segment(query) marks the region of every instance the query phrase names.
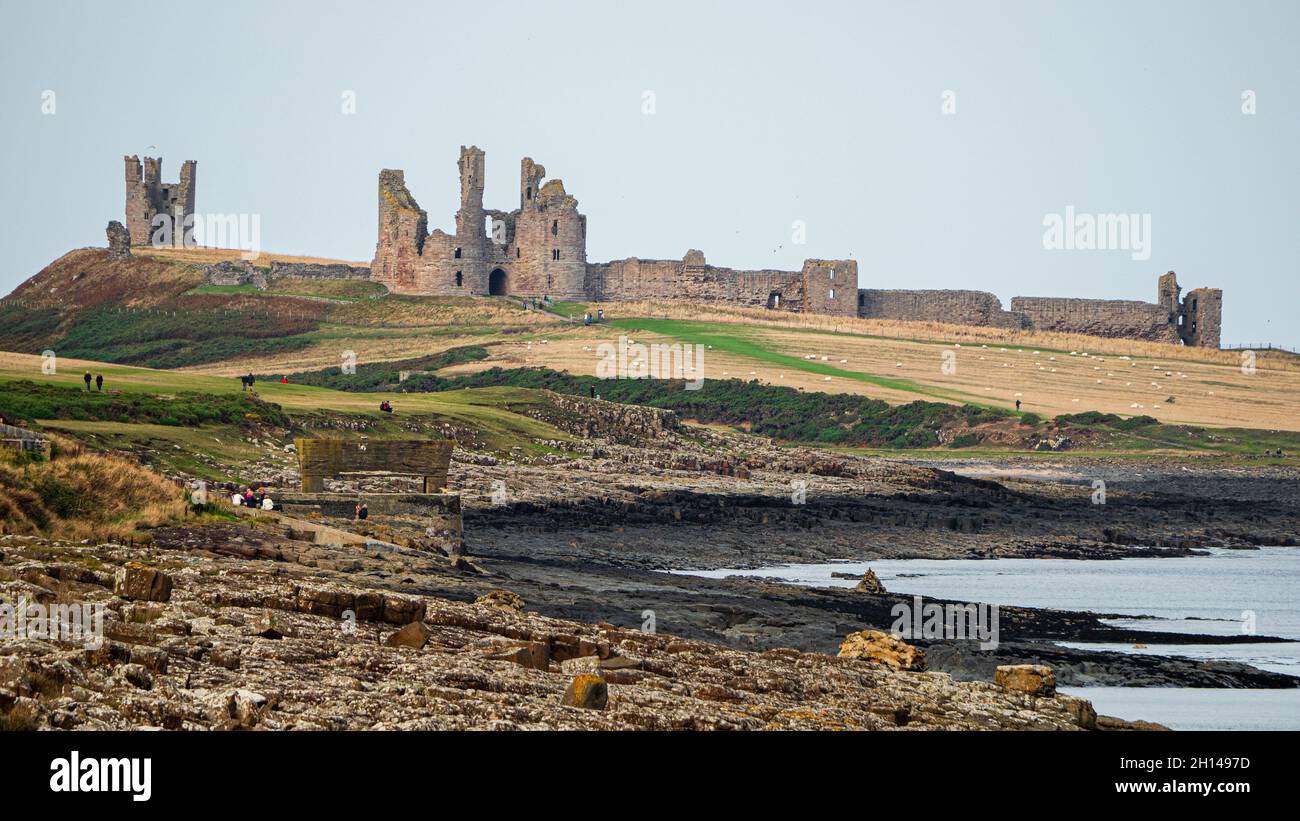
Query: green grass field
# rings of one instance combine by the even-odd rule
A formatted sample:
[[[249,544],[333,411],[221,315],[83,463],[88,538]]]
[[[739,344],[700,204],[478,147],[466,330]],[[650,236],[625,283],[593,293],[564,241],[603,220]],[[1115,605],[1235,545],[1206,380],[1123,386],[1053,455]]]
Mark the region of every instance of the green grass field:
[[[325,412],[369,416],[385,425],[394,425],[400,418],[411,416],[427,417],[428,421],[466,426],[475,429],[489,450],[507,450],[513,446],[536,451],[535,439],[568,440],[570,436],[527,415],[528,406],[538,400],[536,392],[506,388],[467,389],[433,394],[408,394],[394,400],[393,394],[343,392],[321,387],[260,381],[254,386],[260,400],[277,405],[296,417]],[[82,374],[86,368],[105,377],[106,401],[111,401],[113,391],[175,398],[181,394],[206,394],[238,398],[243,393],[239,379],[72,360],[60,360],[57,374],[41,374],[39,357],[0,353],[0,390],[24,380],[42,384],[58,385],[78,390],[82,388]],[[397,411],[396,419],[377,410],[383,399],[393,400]]]

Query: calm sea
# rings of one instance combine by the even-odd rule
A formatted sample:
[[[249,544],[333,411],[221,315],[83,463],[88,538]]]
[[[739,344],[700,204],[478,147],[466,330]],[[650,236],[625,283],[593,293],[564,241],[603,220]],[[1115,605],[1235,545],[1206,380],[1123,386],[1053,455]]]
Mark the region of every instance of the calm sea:
[[[808,586],[853,587],[857,579],[832,579],[832,572],[860,574],[871,567],[890,592],[969,601],[1109,613],[1143,618],[1107,620],[1133,629],[1234,636],[1252,630],[1257,634],[1296,639],[1297,643],[1222,645],[1149,645],[1140,651],[1127,644],[1063,643],[1080,648],[1238,661],[1264,669],[1300,676],[1300,547],[1274,547],[1250,551],[1212,550],[1208,556],[1157,559],[1139,558],[1118,561],[1031,559],[962,560],[893,560],[872,562],[786,565],[747,570],[690,571],[695,575],[719,578],[734,576],[770,577]],[[1099,713],[1156,721],[1178,729],[1300,729],[1300,689],[1278,690],[1088,687],[1061,690],[1092,699]]]

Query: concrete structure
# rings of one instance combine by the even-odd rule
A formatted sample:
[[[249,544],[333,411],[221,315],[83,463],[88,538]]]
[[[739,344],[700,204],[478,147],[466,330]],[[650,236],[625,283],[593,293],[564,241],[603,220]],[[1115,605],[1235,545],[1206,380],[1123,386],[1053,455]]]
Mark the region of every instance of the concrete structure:
[[[132,245],[149,245],[154,228],[153,221],[159,213],[173,217],[173,243],[179,244],[183,236],[183,228],[187,218],[195,213],[195,184],[196,162],[192,160],[183,163],[178,183],[162,183],[161,178],[161,158],[145,158],[142,165],[138,156],[125,156],[126,208],[126,225]]]
[[[423,477],[423,493],[429,493],[445,488],[450,458],[456,442],[448,440],[346,440],[334,438],[297,438],[294,443],[301,471],[301,488],[304,493],[320,493],[324,491],[324,480],[342,474],[353,473],[417,475]]]

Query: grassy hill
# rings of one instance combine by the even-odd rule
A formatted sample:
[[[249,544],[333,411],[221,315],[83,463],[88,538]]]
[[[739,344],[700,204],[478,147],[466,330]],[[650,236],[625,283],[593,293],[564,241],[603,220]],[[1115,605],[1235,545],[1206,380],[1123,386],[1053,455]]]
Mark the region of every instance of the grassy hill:
[[[326,375],[352,353],[360,367],[382,366],[374,385],[389,383],[397,370],[438,370],[441,376],[543,368],[580,377],[595,376],[600,345],[626,338],[637,342],[702,345],[705,352],[703,374],[707,382],[748,381],[806,392],[849,394],[900,406],[920,401],[1004,411],[1022,410],[1046,419],[1092,411],[1123,417],[1151,417],[1171,426],[1300,431],[1300,359],[1276,352],[1257,355],[1254,371],[1242,370],[1241,353],[1057,334],[793,314],[726,306],[655,302],[603,304],[608,321],[588,327],[572,320],[597,304],[561,303],[548,312],[526,311],[510,298],[402,297],[368,281],[278,281],[268,289],[205,285],[204,266],[238,252],[207,249],[169,250],[137,249],[132,260],[110,261],[103,249],[84,249],[64,255],[0,303],[0,349],[35,354],[48,348],[67,358],[174,369],[198,376],[309,374],[317,386],[342,384]],[[281,257],[264,253],[258,265]]]

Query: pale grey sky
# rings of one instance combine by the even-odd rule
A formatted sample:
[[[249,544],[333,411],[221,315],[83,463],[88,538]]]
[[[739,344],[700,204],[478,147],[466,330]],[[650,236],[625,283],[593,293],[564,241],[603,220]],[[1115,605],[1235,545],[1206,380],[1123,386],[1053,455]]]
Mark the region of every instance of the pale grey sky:
[[[855,257],[862,287],[973,288],[1013,295],[1049,295],[1154,300],[1157,275],[1174,268],[1185,288],[1207,285],[1224,288],[1224,343],[1273,342],[1298,347],[1300,178],[1300,2],[818,2],[385,2],[59,3],[1,0],[0,16],[0,293],[9,290],[71,247],[104,244],[104,224],[123,217],[122,154],[162,154],[165,180],[175,180],[181,160],[196,159],[200,212],[260,214],[264,249],[368,261],[375,246],[377,173],[399,167],[434,227],[452,228],[458,146],[475,143],[487,152],[487,205],[516,208],[519,159],[530,155],[563,181],[588,216],[588,257],[595,262],[627,256],[678,258],[694,247],[720,266],[797,268],[805,257]],[[1045,250],[1043,219],[1069,206],[1081,213],[1150,214],[1151,258],[1137,261],[1129,250]],[[342,92],[356,92],[357,114],[341,113]],[[807,244],[790,241],[796,219],[807,224]],[[956,114],[941,112],[945,90],[955,91]],[[41,112],[46,90],[55,92],[55,114]],[[642,113],[645,91],[655,94],[655,114]],[[1241,110],[1246,90],[1254,92],[1255,115]]]

